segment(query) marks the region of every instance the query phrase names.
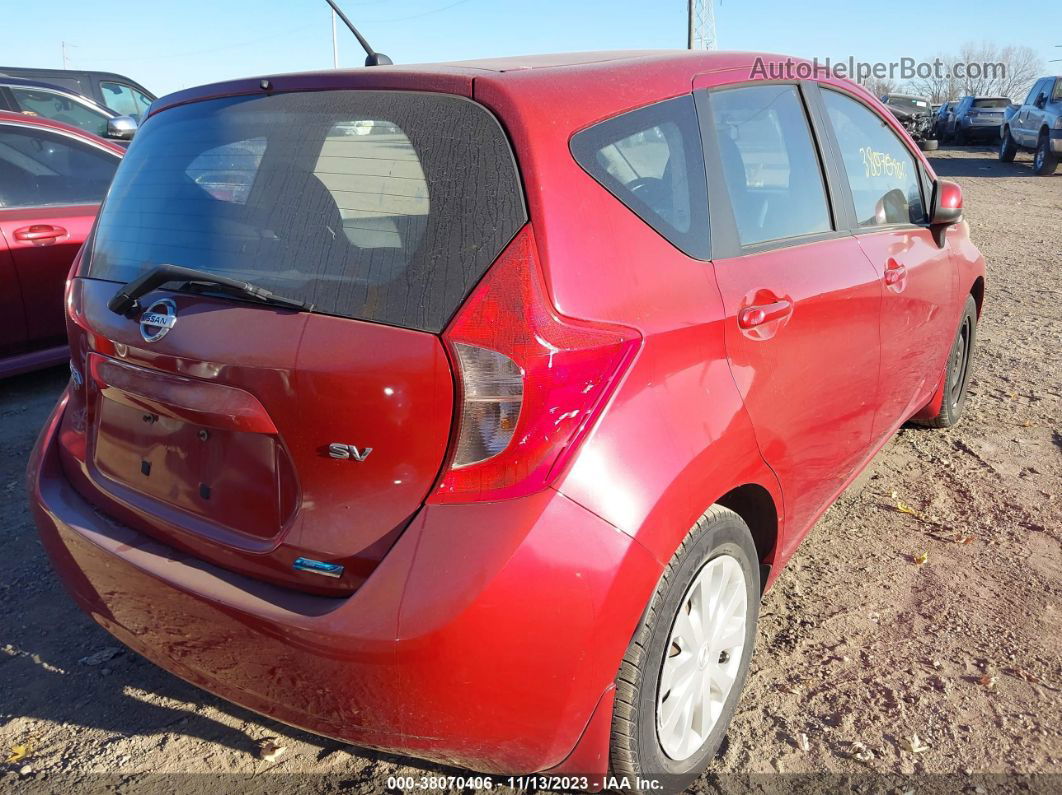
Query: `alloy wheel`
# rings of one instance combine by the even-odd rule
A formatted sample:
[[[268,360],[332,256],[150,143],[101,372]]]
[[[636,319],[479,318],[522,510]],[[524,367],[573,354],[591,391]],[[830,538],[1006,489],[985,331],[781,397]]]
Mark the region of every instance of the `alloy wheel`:
[[[746,579],[740,563],[732,556],[722,555],[707,562],[697,574],[683,596],[671,630],[658,688],[656,715],[657,735],[663,751],[673,760],[682,761],[694,755],[707,739],[720,716],[737,677],[745,644],[748,604]]]

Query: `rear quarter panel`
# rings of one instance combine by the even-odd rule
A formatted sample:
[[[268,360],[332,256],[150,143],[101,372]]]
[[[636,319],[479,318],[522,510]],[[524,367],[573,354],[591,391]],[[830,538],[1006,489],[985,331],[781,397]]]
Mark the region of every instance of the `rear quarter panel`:
[[[601,91],[570,98],[550,82],[509,74],[503,81],[477,77],[474,98],[496,111],[512,140],[523,175],[531,218],[551,296],[559,311],[571,317],[632,326],[643,334],[642,348],[622,383],[556,488],[643,544],[663,566],[693,524],[714,501],[736,486],[755,482],[772,493],[781,520],[781,500],[777,482],[762,459],[726,360],[722,333],[723,311],[710,264],[682,254],[578,167],[569,150],[570,135],[596,122],[634,108],[690,92],[690,72],[656,71],[648,63],[638,79],[616,70],[603,70]]]

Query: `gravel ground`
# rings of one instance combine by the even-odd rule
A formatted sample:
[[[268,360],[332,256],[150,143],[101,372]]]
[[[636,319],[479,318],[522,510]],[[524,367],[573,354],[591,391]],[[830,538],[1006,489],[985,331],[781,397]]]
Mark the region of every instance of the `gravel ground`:
[[[1002,165],[987,148],[942,150],[933,158],[937,172],[962,184],[973,237],[989,262],[987,296],[966,418],[957,428],[941,431],[903,429],[818,524],[765,600],[751,678],[722,754],[693,791],[792,789],[815,791],[864,780],[871,789],[981,786],[988,789],[1062,790],[1062,553],[1062,400],[1060,268],[1062,264],[1062,176],[1033,178],[1028,155]],[[60,370],[0,382],[0,610],[0,789],[162,791],[386,791],[388,776],[460,773],[425,763],[354,749],[266,720],[183,683],[118,645],[74,607],[46,565],[23,495],[23,471],[35,434],[67,378]],[[284,750],[273,760],[261,759],[262,743],[271,741]]]

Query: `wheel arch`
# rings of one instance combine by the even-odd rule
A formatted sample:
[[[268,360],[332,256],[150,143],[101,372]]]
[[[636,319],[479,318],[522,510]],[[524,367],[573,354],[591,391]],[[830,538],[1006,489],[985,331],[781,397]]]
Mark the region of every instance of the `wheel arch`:
[[[767,489],[756,483],[747,483],[732,489],[723,495],[714,503],[730,509],[739,515],[749,528],[753,538],[761,568],[761,591],[765,588],[769,574],[777,557],[779,535],[779,513],[773,497]]]
[[[974,297],[977,307],[977,313],[978,319],[980,319],[984,297],[985,284],[983,276],[978,276],[974,281],[970,288],[969,293]]]

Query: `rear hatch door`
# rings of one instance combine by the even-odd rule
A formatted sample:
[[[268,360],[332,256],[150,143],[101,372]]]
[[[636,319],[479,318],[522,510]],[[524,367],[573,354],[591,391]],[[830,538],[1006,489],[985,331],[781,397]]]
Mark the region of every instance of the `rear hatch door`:
[[[439,333],[526,218],[516,166],[506,138],[492,114],[470,100],[448,94],[363,90],[322,90],[212,98],[165,109],[146,120],[113,184],[72,292],[75,358],[85,368],[85,447],[75,480],[84,495],[108,512],[157,538],[239,572],[316,591],[350,591],[366,578],[426,498],[446,457],[453,417],[453,377]],[[239,279],[313,305],[311,312],[270,306],[212,289],[209,283],[171,283],[144,296],[130,318],[109,311],[106,303],[122,286],[161,264],[173,264]]]

